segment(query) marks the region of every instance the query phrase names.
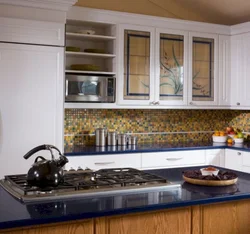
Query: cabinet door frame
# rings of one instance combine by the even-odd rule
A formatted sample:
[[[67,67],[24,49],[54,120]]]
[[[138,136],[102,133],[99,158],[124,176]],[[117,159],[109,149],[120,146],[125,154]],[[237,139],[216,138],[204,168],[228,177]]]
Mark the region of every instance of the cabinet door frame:
[[[189,52],[188,59],[189,63],[188,68],[189,73],[188,96],[188,105],[195,106],[211,106],[218,105],[218,34],[205,33],[195,32],[189,32]],[[212,101],[194,101],[192,95],[192,83],[193,69],[192,65],[193,57],[193,37],[199,37],[203,38],[214,39],[214,100]]]
[[[118,69],[117,76],[117,104],[120,105],[133,105],[137,106],[142,105],[149,105],[153,103],[154,99],[154,69],[155,63],[154,65],[155,53],[155,28],[153,27],[149,27],[136,25],[124,24],[119,24],[118,27],[119,42],[117,48],[118,46],[118,62],[117,71]],[[150,81],[149,99],[147,100],[125,100],[123,96],[124,84],[124,30],[132,30],[148,32],[150,33],[150,76],[149,83]]]
[[[155,51],[155,57],[156,55],[155,64],[155,97],[154,99],[159,102],[159,105],[172,105],[177,106],[175,105],[185,106],[187,105],[187,101],[188,73],[188,32],[186,31],[170,29],[156,28]],[[159,80],[160,74],[160,34],[162,33],[167,34],[180,35],[184,37],[184,78],[186,81],[184,82],[183,91],[183,100],[160,100],[160,84]]]

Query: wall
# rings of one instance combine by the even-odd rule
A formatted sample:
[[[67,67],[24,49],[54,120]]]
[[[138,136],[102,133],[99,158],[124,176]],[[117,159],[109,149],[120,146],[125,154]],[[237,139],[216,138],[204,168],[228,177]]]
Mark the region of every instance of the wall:
[[[245,132],[250,132],[250,111],[218,110],[136,110],[132,109],[126,110],[121,109],[115,110],[87,109],[65,109],[65,145],[79,144],[82,145],[94,145],[94,133],[95,129],[101,127],[106,127],[110,130],[120,133],[129,133],[138,136],[140,144],[148,142],[159,142],[195,141],[204,141],[211,140],[212,133],[216,130],[225,130],[226,126],[231,125],[236,128],[239,128]]]

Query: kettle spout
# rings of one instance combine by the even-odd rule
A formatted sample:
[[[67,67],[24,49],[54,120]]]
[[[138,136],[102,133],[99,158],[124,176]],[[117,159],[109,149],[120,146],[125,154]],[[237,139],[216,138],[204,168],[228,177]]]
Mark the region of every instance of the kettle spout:
[[[57,161],[57,166],[59,167],[63,167],[67,162],[68,164],[68,160],[67,157],[63,156],[65,155],[60,155],[59,159]]]

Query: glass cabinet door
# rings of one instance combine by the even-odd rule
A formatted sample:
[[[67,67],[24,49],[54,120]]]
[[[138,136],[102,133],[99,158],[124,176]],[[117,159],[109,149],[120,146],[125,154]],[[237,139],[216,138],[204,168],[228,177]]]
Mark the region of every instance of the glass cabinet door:
[[[156,58],[156,75],[157,89],[156,93],[159,104],[176,105],[183,105],[187,103],[187,56],[187,51],[188,47],[187,40],[187,33],[181,31],[173,30],[167,30],[157,29]]]
[[[149,105],[152,99],[153,85],[152,78],[153,80],[153,68],[152,70],[153,62],[152,58],[153,50],[153,30],[150,28],[141,27],[125,25],[122,25],[120,30],[122,30],[120,34],[123,38],[123,47],[121,44],[120,47],[122,48],[120,52],[123,58],[122,72],[118,72],[123,74],[122,81],[121,83],[123,84],[118,91],[119,93],[122,89],[122,96],[118,93],[119,102],[123,104],[144,104]],[[136,100],[138,102],[133,102]]]
[[[217,37],[213,35],[206,35],[198,33],[192,33],[190,36],[190,46],[191,44],[190,55],[193,57],[189,60],[193,62],[190,67],[190,83],[191,91],[190,89],[191,97],[190,104],[199,104],[205,105],[203,104],[213,105],[217,104],[217,84],[218,82],[216,65],[217,53]]]

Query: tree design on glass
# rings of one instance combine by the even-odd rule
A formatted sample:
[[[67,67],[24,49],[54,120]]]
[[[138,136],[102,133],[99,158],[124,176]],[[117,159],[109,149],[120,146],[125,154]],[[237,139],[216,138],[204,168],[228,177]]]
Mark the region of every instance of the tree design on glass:
[[[160,60],[160,64],[161,72],[160,79],[166,79],[167,77],[167,81],[161,82],[160,81],[160,86],[168,86],[172,88],[174,96],[175,95],[181,95],[183,91],[183,83],[184,77],[183,70],[183,65],[180,65],[180,63],[177,58],[175,53],[174,46],[172,46],[172,53],[173,57],[169,57],[167,53],[167,52],[164,51],[164,55],[163,59]],[[200,91],[200,94],[205,96],[206,95],[210,93],[207,89],[206,91],[205,85],[203,86],[196,82],[195,80],[198,76],[200,72],[201,71],[197,71],[192,78],[193,82],[193,86],[192,89],[198,91]],[[145,83],[138,78],[140,82],[145,88],[149,88],[149,85]]]
[[[178,60],[175,53],[174,46],[172,46],[172,57],[168,56],[167,52],[164,52],[164,56],[162,60],[161,58],[160,64],[161,68],[161,73],[160,78],[162,79],[166,78],[169,79],[165,82],[160,82],[160,86],[169,86],[172,88],[174,96],[175,95],[180,95],[183,91],[183,79],[184,81],[183,67]],[[193,89],[196,90],[200,90],[204,89],[204,87],[196,83],[195,80],[199,73],[199,70],[193,77]]]

